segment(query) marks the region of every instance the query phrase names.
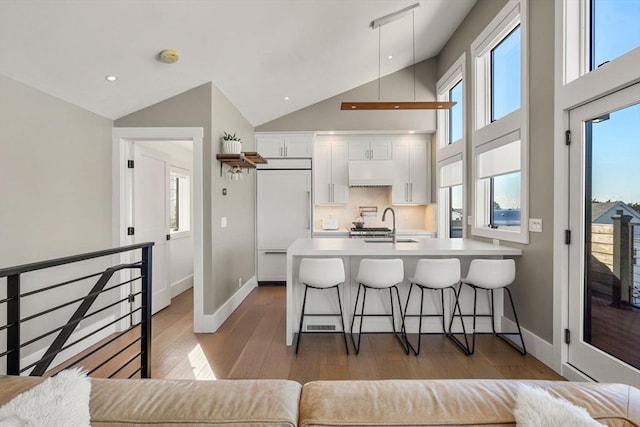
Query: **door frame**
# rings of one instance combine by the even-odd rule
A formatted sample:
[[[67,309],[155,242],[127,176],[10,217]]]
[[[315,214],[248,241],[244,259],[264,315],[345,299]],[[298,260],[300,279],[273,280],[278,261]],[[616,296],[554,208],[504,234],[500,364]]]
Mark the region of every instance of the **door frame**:
[[[112,239],[116,247],[132,244],[133,238],[127,235],[127,228],[132,222],[132,194],[133,174],[127,167],[127,161],[131,159],[131,141],[150,141],[187,140],[193,142],[193,164],[192,179],[193,191],[192,208],[193,216],[192,231],[194,247],[193,255],[194,271],[193,283],[194,289],[194,317],[202,312],[195,307],[201,307],[203,299],[203,277],[204,273],[203,242],[203,128],[199,127],[124,127],[112,129]],[[128,312],[128,304],[120,304],[120,317]],[[119,323],[120,330],[127,328],[127,322],[125,318]],[[118,262],[128,262],[127,255],[123,254]]]

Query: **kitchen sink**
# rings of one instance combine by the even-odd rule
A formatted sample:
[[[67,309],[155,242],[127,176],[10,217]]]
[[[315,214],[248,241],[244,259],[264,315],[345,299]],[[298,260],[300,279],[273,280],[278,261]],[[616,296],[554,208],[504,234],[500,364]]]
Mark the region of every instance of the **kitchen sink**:
[[[369,243],[392,243],[392,239],[364,239],[364,242]],[[396,243],[420,243],[416,240],[407,238],[398,238],[400,239],[396,239]]]

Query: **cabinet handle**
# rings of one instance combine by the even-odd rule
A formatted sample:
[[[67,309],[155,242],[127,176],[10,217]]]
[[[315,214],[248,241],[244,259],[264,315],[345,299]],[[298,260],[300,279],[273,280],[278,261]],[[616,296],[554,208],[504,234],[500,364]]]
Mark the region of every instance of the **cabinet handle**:
[[[331,185],[329,182],[328,187],[328,202],[332,202],[332,196]]]
[[[280,157],[284,157],[283,152],[283,148],[281,145],[279,148],[279,155]]]
[[[331,184],[331,198],[333,203],[335,203],[335,184]]]
[[[267,255],[285,254],[288,252],[284,251],[265,251],[264,254]]]
[[[288,147],[285,146],[284,149],[284,156],[287,157],[288,155]]]
[[[408,183],[405,183],[405,201],[408,201]]]
[[[307,191],[307,206],[308,210],[307,221],[307,229],[311,230],[311,191]]]

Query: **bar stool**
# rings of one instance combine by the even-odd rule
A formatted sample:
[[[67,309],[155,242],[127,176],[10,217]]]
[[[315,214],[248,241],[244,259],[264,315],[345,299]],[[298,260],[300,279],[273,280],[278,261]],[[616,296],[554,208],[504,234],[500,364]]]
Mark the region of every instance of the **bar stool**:
[[[402,259],[364,259],[360,261],[358,273],[356,279],[359,285],[353,312],[351,327],[351,337],[355,350],[357,356],[359,353],[363,319],[364,316],[381,317],[391,317],[392,321],[393,332],[407,355],[410,349],[406,343],[405,330],[401,303],[397,285],[401,283],[404,279],[404,268]],[[382,290],[388,289],[390,298],[391,314],[364,314],[367,289]],[[393,297],[392,289],[395,289],[400,316],[402,323],[401,336],[396,330]],[[360,317],[360,321],[357,344],[354,337],[354,325],[356,317]],[[361,290],[363,290],[362,307],[359,314],[357,314],[357,308]]]
[[[341,321],[343,337],[347,355],[349,353],[340,294],[338,286],[345,281],[345,275],[343,261],[339,258],[303,258],[300,263],[299,272],[299,279],[301,283],[305,285],[305,289],[295,352],[297,355],[299,347],[305,313],[307,290],[310,288],[323,290],[328,289],[335,288],[337,294],[340,313],[320,314],[307,314],[313,316],[339,316]]]
[[[442,322],[442,333],[453,341],[465,354],[469,354],[469,345],[464,324],[461,320],[465,345],[451,332],[451,322],[448,329],[446,328],[444,306],[444,290],[447,289],[451,290],[455,301],[453,309],[454,315],[457,309],[458,313],[461,314],[456,286],[460,281],[460,263],[459,259],[451,258],[453,259],[420,259],[417,264],[414,277],[410,279],[410,287],[405,306],[404,317],[419,317],[418,338],[418,345],[415,349],[407,337],[407,343],[417,357],[421,347],[421,336],[426,333],[422,333],[422,323],[423,317],[440,317]],[[442,310],[442,314],[424,314],[424,298],[425,290],[435,291],[439,290]],[[408,308],[414,286],[418,287],[421,291],[420,308],[420,315],[408,315]],[[442,334],[437,331],[436,334]]]
[[[523,355],[526,355],[526,349],[511,293],[507,286],[511,284],[515,279],[515,262],[511,259],[499,260],[473,259],[470,264],[467,276],[461,280],[461,283],[467,285],[473,289],[474,293],[473,325],[472,344],[469,354],[473,354],[475,349],[476,323],[476,317],[490,317],[493,334],[499,337]],[[504,289],[508,295],[514,315],[518,332],[506,333],[497,333],[495,329],[494,308],[494,289]],[[490,298],[489,314],[477,314],[477,290],[485,290],[489,292]],[[505,337],[508,335],[518,335],[522,346],[521,349],[513,342]],[[461,318],[470,316],[460,314]],[[453,316],[450,321],[453,322]]]

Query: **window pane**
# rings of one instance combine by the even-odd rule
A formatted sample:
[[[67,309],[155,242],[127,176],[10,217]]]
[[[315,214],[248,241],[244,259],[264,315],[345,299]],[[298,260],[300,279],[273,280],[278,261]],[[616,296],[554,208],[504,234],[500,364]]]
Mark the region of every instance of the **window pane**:
[[[449,91],[449,101],[456,102],[456,104],[451,109],[449,113],[449,144],[462,138],[463,127],[462,118],[463,105],[462,102],[462,79]]]
[[[521,188],[520,186],[521,172],[516,172],[510,174],[498,176],[491,178],[491,225],[496,228],[501,227],[520,226],[520,209],[521,201],[520,192]]]
[[[450,205],[450,224],[449,237],[454,238],[461,238],[463,234],[463,186],[461,185],[449,187]]]
[[[169,191],[170,215],[170,230],[174,231],[179,230],[179,186],[178,182],[179,180],[176,175],[170,174]]]
[[[592,0],[591,5],[592,21],[591,62],[590,69],[594,69],[606,62],[615,59],[640,45],[640,0]]]
[[[495,121],[520,108],[521,104],[521,61],[520,26],[518,26],[491,51],[491,122]]]

